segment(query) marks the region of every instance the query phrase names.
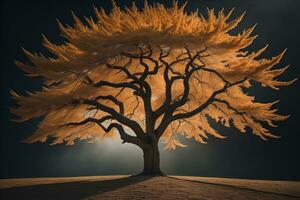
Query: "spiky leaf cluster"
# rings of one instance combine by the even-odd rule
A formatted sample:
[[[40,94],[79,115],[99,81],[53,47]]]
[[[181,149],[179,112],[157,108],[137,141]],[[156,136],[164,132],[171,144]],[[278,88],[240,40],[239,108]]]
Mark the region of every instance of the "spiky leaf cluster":
[[[163,105],[166,100],[166,84],[164,76],[164,63],[159,59],[162,54],[168,54],[163,60],[170,63],[186,56],[193,56],[201,51],[199,58],[193,62],[193,66],[204,66],[203,69],[193,74],[189,80],[190,87],[187,102],[174,111],[174,116],[182,116],[207,102],[215,91],[222,89],[227,84],[236,83],[214,97],[214,101],[210,102],[200,113],[172,121],[163,134],[168,148],[183,146],[175,135],[180,134],[202,143],[211,135],[220,138],[225,138],[209,124],[208,117],[228,127],[233,126],[245,133],[246,127],[250,127],[254,134],[264,139],[268,137],[276,137],[262,125],[264,121],[271,126],[275,126],[272,122],[284,120],[288,117],[276,114],[276,109],[271,108],[275,103],[260,103],[243,91],[251,86],[251,80],[273,89],[293,83],[291,82],[281,82],[275,79],[288,68],[273,67],[281,61],[283,53],[270,59],[260,58],[266,47],[252,53],[247,53],[244,49],[253,43],[256,36],[251,36],[254,26],[236,35],[230,33],[241,21],[244,15],[234,19],[229,19],[233,11],[226,13],[222,10],[216,14],[213,9],[208,10],[208,17],[204,17],[197,12],[191,13],[186,13],[184,7],[175,2],[171,8],[166,8],[163,4],[149,5],[145,2],[144,8],[140,10],[134,5],[123,10],[114,4],[112,11],[108,14],[102,9],[95,8],[97,19],[85,18],[85,23],[74,15],[74,26],[65,26],[59,21],[60,32],[67,41],[63,44],[58,45],[51,43],[44,35],[43,39],[44,45],[54,56],[47,57],[39,53],[33,53],[23,50],[31,62],[27,63],[16,62],[18,66],[29,76],[40,76],[45,79],[43,90],[21,96],[14,92],[11,92],[20,107],[12,108],[12,112],[18,116],[20,122],[39,117],[44,117],[36,131],[27,141],[29,142],[44,141],[50,137],[55,138],[53,144],[64,143],[73,144],[76,139],[85,139],[92,140],[113,135],[102,128],[114,122],[121,122],[111,118],[100,125],[91,121],[73,126],[63,126],[67,123],[78,123],[90,118],[99,119],[106,116],[107,112],[94,108],[90,105],[77,103],[84,99],[96,100],[117,111],[120,107],[108,99],[96,98],[100,96],[111,96],[115,97],[124,104],[122,115],[135,121],[140,125],[146,134],[144,106],[143,100],[129,88],[95,87],[95,83],[103,81],[116,84],[130,81],[128,76],[107,66],[123,66],[132,74],[141,74],[144,69],[143,64],[147,65],[150,70],[154,70],[156,61],[160,67],[156,74],[146,76],[145,81],[151,86],[152,92],[151,102],[153,111]],[[171,102],[175,102],[184,93],[185,87],[181,78],[172,85],[171,91],[172,95]],[[169,78],[177,74],[186,75],[185,69],[190,60],[186,59],[176,63],[168,73]],[[151,45],[151,60],[131,59],[123,55],[127,53],[135,55],[148,46]],[[163,119],[163,114],[155,121],[155,128],[158,128]],[[131,128],[121,123],[128,132],[132,132]]]

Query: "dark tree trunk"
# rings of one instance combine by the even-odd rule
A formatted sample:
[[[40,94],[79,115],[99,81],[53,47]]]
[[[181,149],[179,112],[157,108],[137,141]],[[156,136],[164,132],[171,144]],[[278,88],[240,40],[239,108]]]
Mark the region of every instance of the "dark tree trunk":
[[[159,176],[163,175],[163,174],[160,169],[160,157],[159,153],[158,144],[156,143],[152,144],[148,144],[150,145],[145,148],[143,148],[144,168],[142,174],[143,175],[148,175]]]

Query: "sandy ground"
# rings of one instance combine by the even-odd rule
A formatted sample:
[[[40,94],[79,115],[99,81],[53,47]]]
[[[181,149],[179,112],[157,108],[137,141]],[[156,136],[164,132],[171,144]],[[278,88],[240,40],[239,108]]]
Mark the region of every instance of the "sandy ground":
[[[68,200],[114,200],[123,199],[127,200],[146,199],[161,199],[166,200],[181,199],[210,200],[233,199],[242,200],[246,199],[269,200],[279,200],[300,199],[300,182],[284,181],[249,180],[235,179],[214,178],[196,177],[177,176],[169,177],[139,177],[117,176],[93,176],[89,177],[53,178],[14,179],[4,179],[0,180],[0,199],[3,200]]]

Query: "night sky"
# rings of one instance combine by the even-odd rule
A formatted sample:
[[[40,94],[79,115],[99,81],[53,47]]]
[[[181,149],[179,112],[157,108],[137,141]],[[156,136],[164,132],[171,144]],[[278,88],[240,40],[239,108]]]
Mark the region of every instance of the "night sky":
[[[59,35],[56,19],[60,20],[65,24],[72,25],[71,9],[80,17],[87,16],[94,16],[92,5],[103,6],[107,11],[111,9],[110,1],[90,0],[45,0],[41,1],[31,0],[2,0],[0,4],[1,14],[1,102],[1,157],[0,178],[19,177],[76,176],[93,175],[130,174],[139,172],[142,168],[142,153],[139,148],[129,144],[121,144],[120,140],[105,140],[101,143],[89,144],[85,142],[80,142],[73,146],[66,146],[62,145],[50,146],[49,143],[23,144],[21,140],[32,134],[39,120],[33,120],[22,124],[18,124],[11,121],[13,117],[9,112],[9,107],[16,105],[9,96],[9,88],[22,94],[26,91],[34,91],[40,89],[41,80],[37,78],[32,79],[24,76],[22,71],[15,66],[14,60],[27,61],[21,49],[23,47],[31,51],[46,52],[41,43],[42,33],[46,35],[52,42],[60,43],[64,41]],[[300,180],[300,137],[299,128],[300,110],[299,106],[300,100],[299,88],[300,80],[291,86],[284,87],[279,91],[256,87],[252,89],[249,93],[257,96],[256,100],[266,102],[281,99],[277,106],[282,114],[291,114],[290,118],[286,121],[279,123],[279,127],[270,130],[283,137],[279,139],[272,139],[267,142],[254,135],[249,131],[245,134],[241,134],[236,129],[227,128],[212,122],[228,138],[224,140],[210,138],[206,145],[189,140],[182,141],[189,147],[161,151],[161,168],[167,174],[266,179],[277,179]],[[256,32],[259,37],[252,46],[252,49],[257,49],[270,44],[268,49],[264,56],[269,57],[277,54],[286,48],[289,48],[281,64],[291,66],[287,73],[281,77],[281,80],[290,80],[300,76],[300,22],[300,0],[228,0],[224,1],[206,0],[190,0],[186,10],[191,11],[197,9],[201,12],[206,12],[206,7],[214,8],[219,11],[223,6],[227,12],[234,6],[236,14],[247,13],[243,22],[239,27],[240,30],[251,26],[257,23]],[[120,6],[129,5],[131,1],[124,1],[118,0]],[[159,1],[170,6],[172,1]],[[137,5],[141,6],[143,1],[136,0]]]

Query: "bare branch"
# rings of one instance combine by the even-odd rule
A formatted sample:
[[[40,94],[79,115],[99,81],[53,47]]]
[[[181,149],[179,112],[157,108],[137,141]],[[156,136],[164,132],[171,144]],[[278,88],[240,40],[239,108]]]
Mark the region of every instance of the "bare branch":
[[[238,114],[241,115],[246,114],[246,112],[241,112],[239,111],[235,108],[230,105],[228,101],[227,103],[227,101],[216,98],[214,98],[213,101],[225,104],[228,108],[234,111]]]
[[[138,108],[140,104],[139,102],[139,98],[136,96],[137,105],[135,106],[132,112],[127,115],[127,117],[131,118],[135,113],[135,112]]]
[[[228,108],[232,110],[237,114],[241,116],[243,118],[246,123],[247,121],[244,116],[244,114],[248,114],[245,112],[241,112],[237,109],[231,106],[230,103],[224,100],[219,99],[215,98],[214,97],[214,101],[217,102],[225,104]],[[214,103],[213,105],[215,105],[217,107]]]
[[[195,59],[199,57],[201,53],[205,52],[208,49],[206,48],[203,50],[199,51],[193,56],[192,56],[190,51],[187,47],[185,48],[186,52],[176,57],[178,58],[170,64],[165,61],[161,58],[160,57],[160,61],[164,63],[165,67],[166,67],[164,73],[164,79],[166,83],[166,99],[163,105],[160,107],[158,109],[155,113],[155,117],[157,118],[162,114],[168,109],[171,107],[171,111],[170,113],[174,112],[175,109],[185,104],[188,99],[189,92],[190,88],[189,83],[192,76],[194,72],[196,72],[204,66],[198,66],[194,67],[193,62],[194,64]],[[171,92],[171,88],[174,81],[181,78],[182,80],[183,78],[184,90],[184,91],[181,99],[176,101],[171,105],[172,96]],[[181,73],[176,72],[172,69],[172,65],[173,65],[179,62],[185,61],[188,60],[190,61],[186,64],[185,71],[185,75],[179,74]],[[172,73],[177,75],[178,76],[174,78],[174,80],[168,78],[168,73],[169,69]],[[186,55],[187,53],[188,57],[186,57],[179,59],[182,55]],[[189,68],[192,67],[191,71]]]
[[[118,121],[118,122],[127,126],[131,128],[139,138],[145,138],[145,135],[142,128],[141,127],[138,123],[126,117],[114,110],[114,109],[104,105],[94,100],[85,99],[82,99],[75,101],[75,103],[77,102],[88,105],[91,105],[95,107],[100,110],[101,110],[109,114],[114,117],[114,119]]]
[[[103,119],[88,118],[84,120],[77,122],[73,122],[67,123],[62,125],[62,127],[67,126],[76,126],[85,125],[89,123],[95,123],[99,125],[100,124],[106,120],[110,119],[114,119],[110,116],[106,116],[106,117],[101,118]]]
[[[170,64],[163,59],[164,58],[169,56],[169,52],[167,52],[164,56],[163,51],[160,47],[160,54],[159,58],[160,62],[164,64],[165,67],[163,77],[164,75],[164,80],[166,85],[165,92],[165,100],[163,104],[155,111],[153,115],[155,120],[165,112],[166,112],[171,102],[172,98],[171,90],[172,86],[172,85],[176,80],[184,78],[183,77],[183,75],[174,71],[172,68],[172,66],[176,64],[184,61],[188,59],[189,58],[184,58],[180,59],[177,57],[178,59],[177,59],[171,63]],[[177,74],[177,76],[175,76],[170,79],[169,78],[169,72],[170,70],[173,74]],[[181,55],[185,55],[185,52],[184,54]]]
[[[98,101],[99,99],[104,100],[109,100],[115,104],[119,107],[119,113],[123,115],[124,115],[124,106],[123,102],[120,101],[115,97],[111,95],[107,95],[109,96],[98,96],[93,100]]]
[[[131,78],[134,82],[138,82],[138,78],[132,74],[131,73],[127,68],[127,67],[131,65],[132,61],[132,58],[130,58],[128,62],[123,66],[108,64],[105,65],[110,69],[115,69],[125,73],[130,80]]]
[[[199,113],[203,110],[210,104],[214,101],[216,96],[224,92],[229,88],[239,84],[247,80],[247,78],[246,78],[244,79],[243,79],[234,83],[230,83],[229,85],[226,85],[222,88],[213,92],[211,96],[201,105],[195,109],[191,111],[186,113],[182,113],[174,115],[172,121],[184,118],[188,118],[193,116]]]
[[[116,99],[119,95],[122,95],[120,94],[124,91],[125,87],[121,88],[119,92],[115,95]]]
[[[127,142],[130,143],[135,144],[139,146],[143,146],[145,145],[143,142],[143,141],[136,137],[130,135],[126,133],[122,125],[116,123],[112,123],[107,127],[105,127],[102,123],[107,120],[114,119],[113,117],[108,115],[100,119],[90,118],[88,118],[82,121],[78,122],[69,123],[62,125],[65,126],[71,126],[84,125],[90,123],[95,123],[103,129],[106,133],[110,132],[113,128],[116,128],[118,131],[122,140],[123,140],[123,143]]]
[[[135,144],[141,147],[145,145],[143,141],[136,137],[130,135],[125,132],[124,128],[120,124],[116,123],[111,123],[107,128],[105,127],[101,124],[102,129],[106,132],[110,132],[112,128],[116,128],[117,129],[119,133],[121,138],[124,141],[121,143],[126,143],[124,142]]]
[[[134,90],[136,92],[140,92],[140,89],[135,85],[131,82],[126,82],[116,83],[112,83],[107,81],[103,81],[103,80],[97,83],[93,84],[96,87],[102,87],[104,86],[116,88],[128,88]]]
[[[230,82],[229,81],[224,78],[226,77],[224,77],[217,71],[209,68],[203,67],[202,66],[201,70],[204,71],[210,72],[216,74],[221,80],[222,78],[222,81],[226,84],[230,84]],[[194,64],[194,65],[198,66],[195,64]]]

